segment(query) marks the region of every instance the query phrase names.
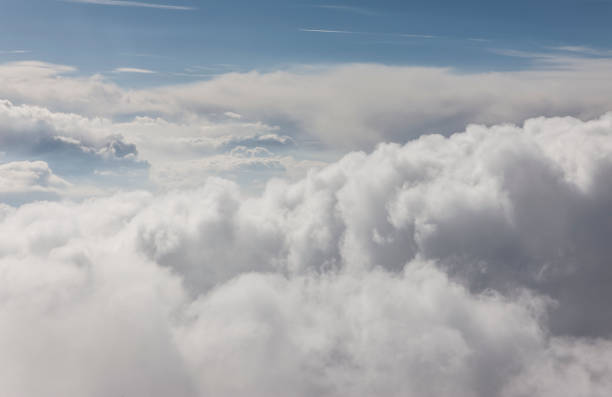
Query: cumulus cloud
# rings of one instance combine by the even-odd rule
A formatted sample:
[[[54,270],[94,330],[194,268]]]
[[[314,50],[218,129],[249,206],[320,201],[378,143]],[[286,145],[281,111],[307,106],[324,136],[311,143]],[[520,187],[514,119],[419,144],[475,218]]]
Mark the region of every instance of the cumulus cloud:
[[[16,203],[35,200],[55,198],[67,189],[71,187],[71,184],[53,173],[48,164],[42,161],[19,161],[0,164],[0,201],[12,203]]]
[[[151,170],[150,181],[164,189],[180,186],[192,186],[202,183],[206,176],[215,175],[230,176],[260,185],[272,176],[304,173],[306,168],[319,162],[295,157],[300,147],[296,141],[288,135],[279,135],[277,127],[223,115],[200,118],[186,122],[172,122],[159,117],[155,118],[139,116],[126,120],[118,121],[102,117],[87,117],[72,113],[54,112],[40,106],[17,105],[5,100],[0,102],[0,142],[7,160],[43,160],[62,176],[90,179],[94,183],[124,186],[129,185],[148,186],[148,171]]]
[[[148,74],[153,74],[157,72],[151,70],[142,68],[126,67],[121,67],[113,70],[113,72],[118,73],[127,73]]]
[[[18,161],[23,160],[35,160],[44,161],[60,176],[84,180],[94,178],[97,173],[101,172],[122,170],[123,175],[137,174],[137,178],[130,178],[130,181],[146,179],[148,163],[140,159],[136,145],[126,140],[109,120],[98,118],[91,119],[72,113],[52,112],[45,108],[27,105],[15,105],[5,100],[0,100],[0,143],[6,160]],[[122,184],[118,177],[116,184]]]
[[[0,391],[14,396],[106,396],[110,395],[189,396],[482,396],[505,397],[574,395],[607,396],[612,383],[612,319],[608,314],[612,220],[612,113],[586,122],[573,118],[535,118],[518,125],[472,126],[452,136],[426,135],[405,144],[380,144],[372,153],[356,152],[295,182],[271,180],[261,194],[246,194],[235,182],[211,177],[201,188],[163,193],[130,192],[79,202],[35,202],[20,207],[0,206],[0,374]],[[266,158],[265,150],[250,146],[236,146],[232,156],[244,158]]]
[[[88,176],[98,180],[103,176],[121,186],[128,175],[133,184],[146,185],[148,168],[151,164],[151,181],[163,188],[201,184],[207,175],[230,175],[246,180],[258,174],[257,185],[272,176],[297,172],[303,174],[305,168],[321,162],[294,158],[300,148],[296,140],[286,135],[279,135],[277,127],[224,115],[212,115],[208,118],[201,117],[187,122],[172,122],[159,117],[155,118],[140,116],[120,121],[102,117],[87,117],[72,113],[54,112],[40,106],[17,105],[5,100],[0,102],[0,144],[6,149],[5,156],[11,160],[37,159],[46,161],[60,174],[66,176]]]

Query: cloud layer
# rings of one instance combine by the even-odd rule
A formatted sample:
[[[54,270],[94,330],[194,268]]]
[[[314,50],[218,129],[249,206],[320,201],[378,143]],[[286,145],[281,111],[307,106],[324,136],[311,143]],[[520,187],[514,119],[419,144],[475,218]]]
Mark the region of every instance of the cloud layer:
[[[117,120],[136,115],[163,119],[184,124],[192,123],[200,119],[215,120],[225,114],[240,114],[243,122],[260,123],[278,128],[281,134],[300,140],[320,142],[333,149],[371,149],[381,141],[404,143],[422,134],[433,133],[448,134],[462,130],[469,123],[495,124],[505,122],[519,123],[528,118],[539,116],[572,116],[584,119],[597,117],[612,108],[609,93],[612,88],[609,77],[611,61],[605,58],[576,58],[560,56],[535,57],[536,67],[525,71],[478,73],[458,73],[446,68],[388,66],[373,64],[358,64],[323,67],[297,67],[283,71],[222,74],[206,81],[135,90],[123,89],[101,75],[78,76],[72,67],[38,62],[14,62],[0,65],[0,97],[9,99],[16,104],[34,104],[56,112],[73,112],[90,117],[103,117]]]
[[[0,304],[0,391],[12,396],[106,396],[110,395],[187,396],[498,396],[502,397],[575,395],[607,396],[612,385],[612,319],[608,314],[611,248],[607,241],[612,232],[612,114],[585,122],[571,117],[529,119],[522,125],[472,126],[453,136],[426,135],[405,144],[380,144],[372,153],[356,152],[295,182],[272,180],[260,195],[247,195],[232,181],[211,177],[201,188],[163,193],[129,192],[78,202],[35,202],[15,208],[4,204],[0,211]],[[48,169],[41,163],[4,166],[8,169]],[[2,176],[19,185],[24,173],[8,171]]]

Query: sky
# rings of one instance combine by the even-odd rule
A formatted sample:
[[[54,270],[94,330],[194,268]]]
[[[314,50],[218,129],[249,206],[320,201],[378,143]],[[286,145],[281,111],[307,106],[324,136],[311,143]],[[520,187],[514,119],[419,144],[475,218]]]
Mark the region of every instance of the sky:
[[[604,0],[518,1],[510,2],[470,1],[358,1],[338,3],[293,1],[198,1],[192,0],[160,2],[108,1],[3,0],[0,18],[0,47],[5,51],[2,60],[35,59],[78,67],[81,73],[101,73],[128,85],[153,85],[170,82],[191,81],[230,71],[269,70],[307,63],[377,62],[396,65],[431,65],[456,68],[463,71],[484,71],[529,68],[530,60],[504,54],[505,49],[535,52],[553,52],[560,47],[590,47],[599,51],[609,51],[612,31],[609,22],[612,3]],[[154,76],[144,74],[112,75],[113,71],[122,68],[156,71]],[[16,50],[28,51],[27,55],[22,53],[9,53]]]
[[[19,397],[145,396],[440,397],[608,396],[612,386],[612,260],[612,34],[610,1],[364,1],[342,2],[146,0],[0,0],[0,395]]]

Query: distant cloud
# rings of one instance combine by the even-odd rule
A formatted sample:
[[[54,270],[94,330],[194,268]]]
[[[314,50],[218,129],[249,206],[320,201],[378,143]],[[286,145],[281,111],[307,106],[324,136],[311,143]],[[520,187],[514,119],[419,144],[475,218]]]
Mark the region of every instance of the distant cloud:
[[[149,74],[153,74],[157,72],[148,69],[138,68],[124,67],[120,67],[122,68],[117,68],[112,71],[115,73],[130,73]]]
[[[169,5],[153,3],[148,3],[136,1],[110,0],[62,0],[67,2],[92,4],[112,6],[138,7],[162,9],[175,10],[194,10],[194,7]]]

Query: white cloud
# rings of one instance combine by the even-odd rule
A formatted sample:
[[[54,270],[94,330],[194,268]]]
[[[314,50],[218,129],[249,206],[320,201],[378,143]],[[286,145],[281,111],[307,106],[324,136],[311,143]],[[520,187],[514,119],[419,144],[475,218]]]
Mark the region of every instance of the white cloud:
[[[19,161],[0,164],[0,201],[16,202],[31,201],[34,199],[51,199],[59,196],[72,186],[71,184],[54,174],[46,162],[40,161]]]
[[[0,164],[0,191],[3,193],[20,192],[27,189],[65,188],[70,184],[54,175],[45,162],[39,161],[32,162],[24,161],[20,162],[13,162]]]
[[[230,118],[235,119],[241,119],[242,117],[241,115],[233,112],[226,112],[223,114]]]
[[[383,144],[370,154],[357,152],[294,183],[273,179],[262,194],[247,195],[233,182],[211,177],[201,188],[157,194],[133,192],[79,202],[36,202],[16,208],[0,206],[0,374],[1,393],[23,397],[44,395],[52,397],[127,395],[172,396],[460,396],[505,397],[574,395],[607,396],[612,380],[611,320],[608,313],[612,222],[612,114],[586,122],[571,118],[536,118],[522,125],[469,126],[465,132],[448,137],[428,134],[405,145]],[[262,157],[264,152],[247,146],[232,153],[247,159]]]
[[[294,139],[288,136],[275,134],[276,127],[222,115],[210,120],[199,118],[186,123],[174,123],[160,118],[138,117],[122,122],[115,122],[107,118],[90,118],[68,113],[52,112],[43,107],[24,105],[15,105],[8,101],[0,101],[0,142],[7,151],[8,160],[36,159],[45,160],[62,175],[75,176],[88,176],[92,183],[109,183],[121,186],[130,185],[147,186],[147,166],[152,165],[151,180],[163,189],[180,186],[193,186],[201,183],[208,176],[217,174],[241,178],[245,181],[256,176],[256,185],[261,186],[268,177],[289,173],[293,174],[305,171],[305,164],[312,165],[312,161],[295,160],[289,152],[294,152],[298,147]],[[239,147],[245,148],[245,153],[258,150],[257,155],[245,156],[232,152]],[[137,170],[141,175],[132,175]]]
[[[36,62],[20,62],[0,65],[0,96],[12,101],[0,101],[0,142],[6,164],[0,165],[0,202],[0,231],[0,374],[0,394],[14,396],[273,396],[415,396],[504,397],[576,395],[607,396],[612,385],[612,319],[609,315],[612,218],[612,120],[609,75],[610,60],[547,59],[550,68],[518,72],[459,75],[447,69],[351,65],[260,73],[228,73],[206,82],[139,90],[124,90],[100,76],[80,77],[72,67]],[[151,163],[151,177],[165,188],[152,192],[121,192],[85,200],[74,191],[88,187],[66,176],[66,170],[87,168],[94,177],[122,179],[127,191],[138,185],[126,177],[143,159]],[[311,141],[321,141],[334,150],[378,146],[371,153],[353,152],[325,167],[307,149]],[[590,120],[567,117],[522,118],[537,115],[573,114]],[[264,186],[259,193],[244,188],[248,183]],[[55,202],[31,202],[33,198],[63,198]],[[295,180],[266,179],[293,173]],[[210,175],[232,176],[239,184]],[[20,150],[28,161],[13,161]],[[450,136],[422,134],[427,131],[440,131]],[[32,162],[43,153],[51,159]],[[522,121],[520,126],[496,122]]]
[[[128,142],[114,130],[113,125],[109,120],[98,118],[91,119],[74,114],[53,112],[37,106],[15,105],[5,100],[0,100],[0,143],[7,151],[6,156],[12,160],[34,159],[47,161],[55,170],[62,169],[62,175],[84,176],[99,168],[112,168],[147,169],[147,163],[140,160],[136,146]]]
[[[4,63],[0,68],[0,87],[5,88],[0,91],[0,98],[9,100],[16,104],[38,105],[57,112],[76,113],[83,115],[100,115],[99,111],[91,112],[94,108],[100,110],[107,108],[115,101],[119,101],[124,94],[123,90],[117,86],[105,80],[99,75],[87,77],[78,77],[74,76],[77,69],[70,66],[33,61]],[[101,115],[106,115],[104,111]]]

